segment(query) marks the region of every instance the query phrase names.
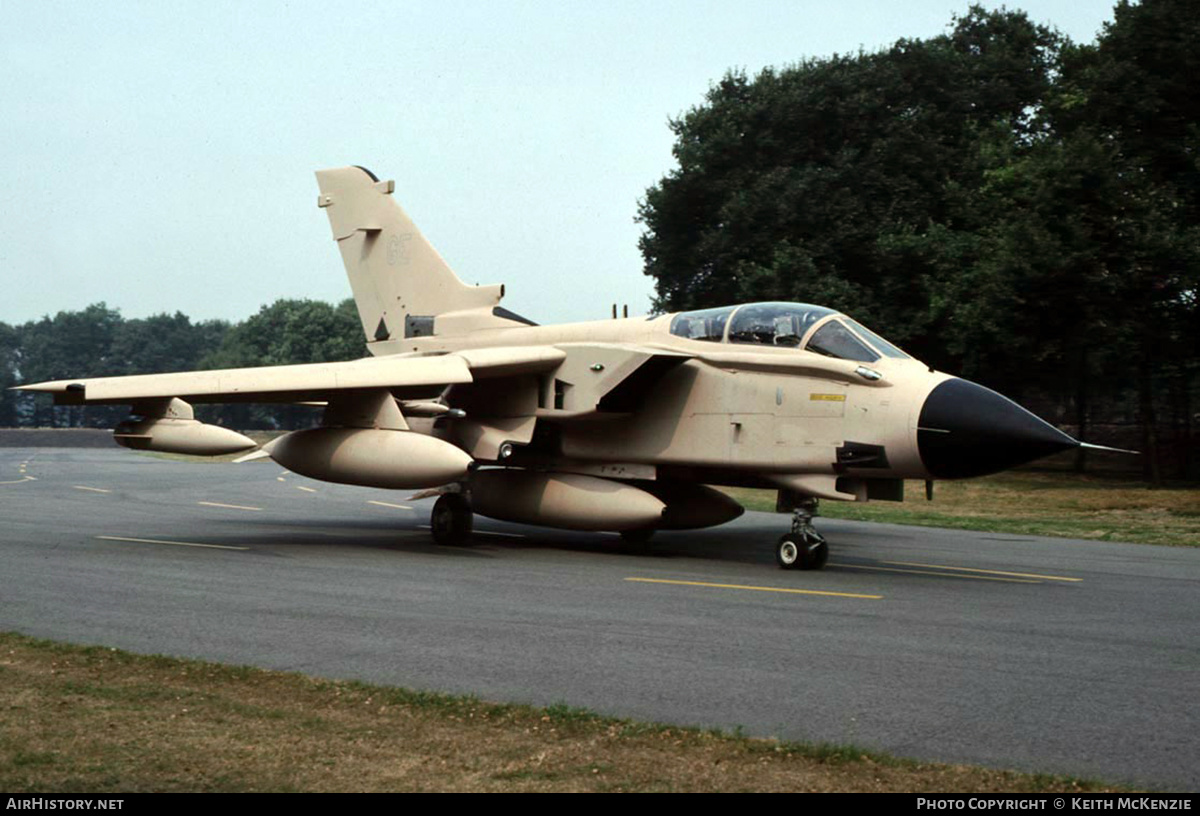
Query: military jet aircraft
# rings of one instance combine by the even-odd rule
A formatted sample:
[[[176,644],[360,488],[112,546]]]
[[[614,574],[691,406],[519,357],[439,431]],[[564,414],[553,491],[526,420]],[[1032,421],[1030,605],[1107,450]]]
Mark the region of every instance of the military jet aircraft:
[[[129,404],[133,414],[113,431],[116,442],[132,448],[213,455],[255,447],[240,433],[194,420],[191,403],[237,402],[318,403],[325,406],[320,426],[285,434],[262,449],[277,463],[302,475],[332,482],[395,489],[437,489],[431,534],[442,545],[467,541],[474,512],[497,519],[576,530],[615,531],[630,541],[644,541],[657,530],[695,529],[720,524],[741,515],[742,507],[711,485],[776,489],[779,511],[792,513],[791,529],[778,540],[777,561],[782,568],[818,569],[825,563],[829,546],[811,523],[819,500],[903,500],[903,479],[955,479],[993,473],[1082,444],[1004,397],[969,381],[934,371],[843,313],[802,303],[757,303],[654,316],[542,327],[501,307],[504,286],[467,286],[458,278],[391,196],[395,185],[358,166],[318,171],[319,198],[345,265],[372,357],[348,362],[67,380],[20,386],[26,390],[52,393],[58,404]]]

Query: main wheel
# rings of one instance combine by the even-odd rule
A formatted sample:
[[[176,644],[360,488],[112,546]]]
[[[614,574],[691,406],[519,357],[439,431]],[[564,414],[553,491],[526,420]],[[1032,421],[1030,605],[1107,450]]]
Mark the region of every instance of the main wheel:
[[[795,534],[789,533],[779,539],[776,552],[777,562],[781,568],[788,569],[815,570],[823,567],[828,557],[828,546],[824,540],[804,534]]]
[[[434,506],[431,516],[431,530],[435,543],[445,546],[463,546],[469,542],[473,525],[473,514],[469,503],[463,495],[458,493],[447,493],[440,496]]]

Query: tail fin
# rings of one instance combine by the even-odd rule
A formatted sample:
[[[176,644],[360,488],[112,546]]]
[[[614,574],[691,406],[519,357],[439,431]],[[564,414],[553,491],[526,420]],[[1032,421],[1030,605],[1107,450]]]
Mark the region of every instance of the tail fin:
[[[373,172],[357,166],[317,171],[320,194],[317,206],[325,208],[345,266],[371,353],[390,353],[407,349],[405,339],[436,334],[462,334],[476,329],[510,327],[528,323],[498,306],[504,292],[503,285],[469,286],[461,281],[393,199],[394,181],[380,182]]]

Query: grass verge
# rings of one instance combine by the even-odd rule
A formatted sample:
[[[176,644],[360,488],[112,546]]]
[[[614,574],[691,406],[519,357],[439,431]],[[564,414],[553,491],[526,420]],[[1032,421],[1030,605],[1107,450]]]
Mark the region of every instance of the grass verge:
[[[544,709],[353,682],[325,681],[299,675],[56,643],[0,632],[0,789],[16,792],[279,791],[823,791],[981,792],[1110,791],[1120,788],[1074,779],[904,760],[850,746],[804,745],[610,718],[561,705]]]
[[[1013,471],[989,477],[955,482],[937,482],[934,502],[925,501],[923,481],[906,482],[906,502],[849,503],[829,501],[821,502],[822,517],[1008,533],[1183,546],[1200,546],[1200,490],[1193,484],[1154,489],[1141,482],[1110,477],[1041,471]],[[727,491],[749,509],[774,511],[775,492],[732,488]]]

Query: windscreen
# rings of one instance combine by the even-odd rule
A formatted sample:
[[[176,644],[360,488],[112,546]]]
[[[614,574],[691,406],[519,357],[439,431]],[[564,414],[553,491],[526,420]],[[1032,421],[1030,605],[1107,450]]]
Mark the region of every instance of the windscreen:
[[[861,337],[886,356],[899,359],[911,359],[910,355],[904,352],[851,318],[843,317],[842,319]]]
[[[809,340],[805,348],[810,351],[831,357],[862,362],[876,362],[880,356],[870,349],[839,320],[831,320],[819,328]]]

